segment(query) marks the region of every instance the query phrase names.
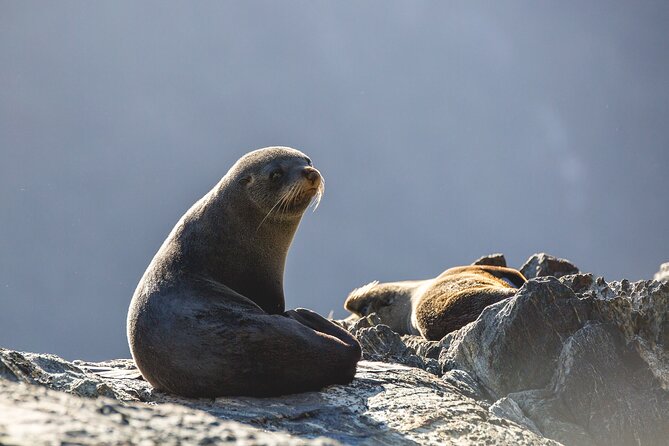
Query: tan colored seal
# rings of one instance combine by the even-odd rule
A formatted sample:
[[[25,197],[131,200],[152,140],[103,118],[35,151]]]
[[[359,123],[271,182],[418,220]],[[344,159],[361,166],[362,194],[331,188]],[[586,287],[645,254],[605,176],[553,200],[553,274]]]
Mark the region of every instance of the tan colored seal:
[[[421,335],[429,340],[439,340],[448,333],[458,329],[477,318],[485,307],[513,295],[526,280],[519,271],[511,268],[483,265],[450,268],[434,279],[385,283],[373,282],[351,292],[345,302],[345,309],[361,317],[376,313],[384,324],[401,334]]]
[[[319,199],[323,189],[322,178],[307,156],[296,150],[283,147],[273,147],[250,152],[239,160],[212,190],[190,208],[173,229],[151,262],[139,283],[129,309],[127,325],[129,344],[134,359],[143,376],[157,389],[192,397],[214,397],[224,395],[277,395],[318,389],[330,384],[351,382],[361,355],[360,345],[348,332],[313,312],[303,309],[284,312],[283,276],[287,252],[304,211],[315,196]]]

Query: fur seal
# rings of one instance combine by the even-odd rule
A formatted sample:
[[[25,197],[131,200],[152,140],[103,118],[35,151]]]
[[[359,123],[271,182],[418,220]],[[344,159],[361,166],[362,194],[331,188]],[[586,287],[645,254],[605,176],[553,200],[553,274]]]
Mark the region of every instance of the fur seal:
[[[485,307],[515,294],[517,290],[526,280],[520,272],[512,268],[484,265],[474,265],[449,268],[434,279],[386,283],[372,282],[351,292],[345,302],[345,308],[361,318],[375,312],[382,322],[399,334],[420,335],[429,340],[438,340],[450,332],[458,329],[477,318]]]
[[[134,293],[127,317],[127,334],[133,359],[144,377],[154,388],[187,397],[214,397],[226,395],[269,396],[315,390],[334,383],[344,384],[352,381],[361,353],[360,345],[348,332],[312,311],[304,309],[284,311],[283,273],[288,250],[303,213],[314,198],[318,201],[323,191],[323,179],[306,155],[288,147],[271,147],[250,152],[237,161],[215,187],[188,210],[175,226],[147,268]]]

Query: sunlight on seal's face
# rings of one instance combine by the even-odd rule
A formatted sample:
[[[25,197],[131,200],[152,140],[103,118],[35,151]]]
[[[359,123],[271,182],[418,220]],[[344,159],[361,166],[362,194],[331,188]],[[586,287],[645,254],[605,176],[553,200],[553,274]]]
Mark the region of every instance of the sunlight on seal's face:
[[[420,280],[418,281],[406,281],[386,283],[375,281],[354,290],[349,294],[344,304],[345,308],[359,318],[363,318],[373,313],[380,319],[381,323],[387,325],[394,331],[401,334],[416,334],[411,321],[412,303],[413,295],[429,282]]]
[[[375,312],[383,321],[395,319],[394,303],[398,296],[394,289],[385,284],[380,284],[377,280],[354,290],[348,296],[344,305],[347,310],[360,317],[365,317]]]
[[[264,216],[263,221],[273,220],[292,219],[302,214],[313,200],[315,210],[324,191],[324,181],[319,171],[313,167],[310,159],[304,154],[296,150],[288,148],[271,148],[253,152],[248,155],[248,159],[239,160],[246,165],[245,173],[240,180],[242,184],[246,189],[250,201],[255,204]]]

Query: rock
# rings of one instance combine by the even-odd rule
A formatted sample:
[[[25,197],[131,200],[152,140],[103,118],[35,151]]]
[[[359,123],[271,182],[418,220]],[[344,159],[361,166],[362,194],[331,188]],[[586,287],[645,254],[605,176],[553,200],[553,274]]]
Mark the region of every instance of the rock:
[[[407,335],[402,335],[401,340],[406,346],[414,351],[416,355],[425,358],[438,360],[442,348],[444,344],[440,341],[431,341],[427,340],[421,336]]]
[[[514,400],[508,397],[504,397],[496,401],[489,409],[490,413],[499,417],[508,419],[513,421],[520,425],[524,426],[533,432],[540,434],[540,432],[536,425],[529,419],[525,415],[522,410]]]
[[[382,322],[378,315],[376,313],[372,313],[365,317],[358,317],[357,315],[353,315],[341,322],[346,321],[348,324],[345,323],[341,325],[346,329],[353,333],[354,333],[363,328],[367,328],[375,326],[381,324]]]
[[[660,270],[654,275],[654,280],[659,281],[669,281],[669,262],[665,263],[664,263],[660,266]]]
[[[554,439],[558,439],[563,445],[596,445],[593,439],[585,428],[577,422],[587,422],[587,420],[577,420],[569,415],[566,411],[556,417],[555,414],[555,406],[556,400],[550,391],[542,389],[536,389],[521,392],[516,394],[510,394],[508,398],[516,401],[519,408],[522,406],[521,410],[525,416],[532,420],[538,428],[540,427],[543,435]],[[619,442],[609,443],[615,445],[621,444]]]
[[[125,392],[130,392],[134,395],[138,392],[138,387],[128,386],[122,389],[112,389],[103,382],[94,378],[83,369],[54,355],[27,353],[22,354],[11,350],[0,349],[0,377],[16,382],[45,385],[55,390],[63,391],[85,397],[92,397],[105,396],[120,399],[130,399],[134,397]],[[121,370],[130,368],[136,370],[132,360],[118,360],[111,362],[101,363],[101,367],[108,368],[112,366],[117,369]]]
[[[27,385],[0,379],[0,411],[3,415],[0,421],[0,444],[33,446],[48,445],[127,445],[131,444],[166,445],[196,444],[203,445],[225,444],[266,445],[337,445],[342,443],[329,439],[304,439],[279,432],[267,432],[262,429],[233,421],[223,421],[201,410],[195,410],[175,404],[148,405],[137,403],[128,403],[106,398],[88,399],[34,385]]]
[[[443,374],[442,379],[446,382],[454,386],[462,394],[484,403],[489,399],[489,395],[479,384],[473,377],[463,370],[453,369]]]
[[[549,383],[562,347],[563,340],[580,328],[583,321],[590,318],[590,308],[575,296],[573,291],[553,277],[532,280],[526,283],[515,296],[487,307],[476,321],[464,327],[455,334],[448,350],[443,350],[439,360],[444,372],[454,368],[461,368],[471,373],[496,400],[512,392],[529,388],[542,388]]]
[[[611,444],[659,444],[669,438],[669,394],[661,391],[661,387],[647,366],[634,350],[627,348],[621,333],[611,324],[588,323],[565,342],[551,383],[549,387],[554,396],[548,400],[553,404],[553,418],[558,418],[565,410],[576,420],[587,420],[587,431],[596,442]]]
[[[481,257],[472,263],[472,265],[486,265],[506,267],[507,265],[506,260],[503,254],[499,253],[494,253],[496,254],[492,254],[485,256]]]
[[[0,412],[4,414],[0,421],[0,443],[30,445],[53,444],[217,444],[222,443],[306,445],[345,444],[355,445],[370,444],[404,445],[427,444],[474,444],[547,445],[556,444],[511,421],[493,415],[476,401],[462,394],[454,386],[423,370],[395,364],[361,361],[355,380],[350,385],[329,387],[320,392],[311,392],[272,398],[241,397],[209,399],[186,399],[154,391],[146,381],[139,379],[102,377],[87,370],[115,370],[130,377],[133,371],[126,360],[75,365],[52,355],[29,354],[0,350],[5,379],[0,379]],[[73,392],[76,382],[83,379],[108,388],[111,397],[84,398]]]
[[[375,361],[391,362],[419,368],[439,375],[440,369],[437,359],[438,351],[434,353],[433,358],[427,357],[422,357],[416,354],[416,350],[406,344],[401,336],[392,330],[388,326],[380,324],[375,326],[367,327],[352,331],[360,343],[362,348],[363,359]],[[425,345],[428,341],[421,342],[420,338],[413,341],[413,345],[421,347],[425,354],[430,347]],[[414,336],[411,338],[418,338]]]
[[[531,256],[520,268],[521,273],[528,279],[545,276],[551,276],[560,277],[572,274],[578,274],[579,270],[577,267],[567,260],[558,258],[544,253],[539,253]]]
[[[486,308],[477,320],[435,342],[393,332],[374,315],[338,322],[359,338],[364,356],[353,384],[302,394],[263,399],[251,398],[185,399],[155,391],[140,376],[130,359],[94,363],[81,361],[69,362],[53,355],[26,353],[0,349],[0,412],[9,416],[0,417],[0,444],[124,444],[137,441],[149,444],[210,443],[285,444],[544,444],[585,445],[664,445],[669,437],[669,281],[607,282],[588,274],[561,275],[576,268],[556,267],[548,255],[535,255],[526,274],[537,273],[514,296]]]
[[[455,333],[440,355],[439,361],[443,371],[463,370],[475,379],[496,402],[491,407],[491,413],[507,418],[565,444],[640,444],[647,445],[664,444],[669,435],[669,398],[667,374],[669,363],[669,283],[646,281],[631,283],[627,281],[607,283],[590,275],[574,275],[561,278],[541,277],[528,281],[514,297],[487,307],[478,319]]]
[[[547,392],[537,402],[536,391],[522,392],[511,395],[535,421],[543,433],[552,438],[565,443],[578,443],[589,437],[588,443],[601,444],[660,444],[669,437],[669,427],[667,415],[669,411],[669,394],[657,390],[661,387],[646,365],[634,351],[625,348],[621,334],[611,325],[599,323],[589,323],[566,341],[558,362],[558,366]],[[568,414],[577,424],[587,419],[587,428],[574,429],[572,422],[565,430],[564,414]],[[573,436],[574,432],[579,432],[577,438]]]
[[[665,282],[644,281],[632,282],[625,280],[606,283],[602,278],[595,278],[591,275],[567,276],[559,279],[582,297],[592,297],[597,320],[610,323],[624,336],[626,343],[636,350],[659,380],[665,390],[669,390],[669,283]]]

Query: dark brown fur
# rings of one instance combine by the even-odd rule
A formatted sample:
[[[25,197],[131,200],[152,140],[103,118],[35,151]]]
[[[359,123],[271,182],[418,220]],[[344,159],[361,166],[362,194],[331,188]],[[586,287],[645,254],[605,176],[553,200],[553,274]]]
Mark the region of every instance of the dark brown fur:
[[[128,339],[133,357],[143,376],[157,389],[190,397],[213,397],[225,395],[269,396],[320,389],[326,385],[349,383],[353,378],[361,353],[359,344],[348,332],[317,314],[305,309],[284,311],[283,276],[287,252],[304,210],[322,185],[322,179],[305,154],[289,148],[269,148],[252,152],[241,158],[212,190],[186,212],[167,238],[142,277],[134,294],[128,314]]]

